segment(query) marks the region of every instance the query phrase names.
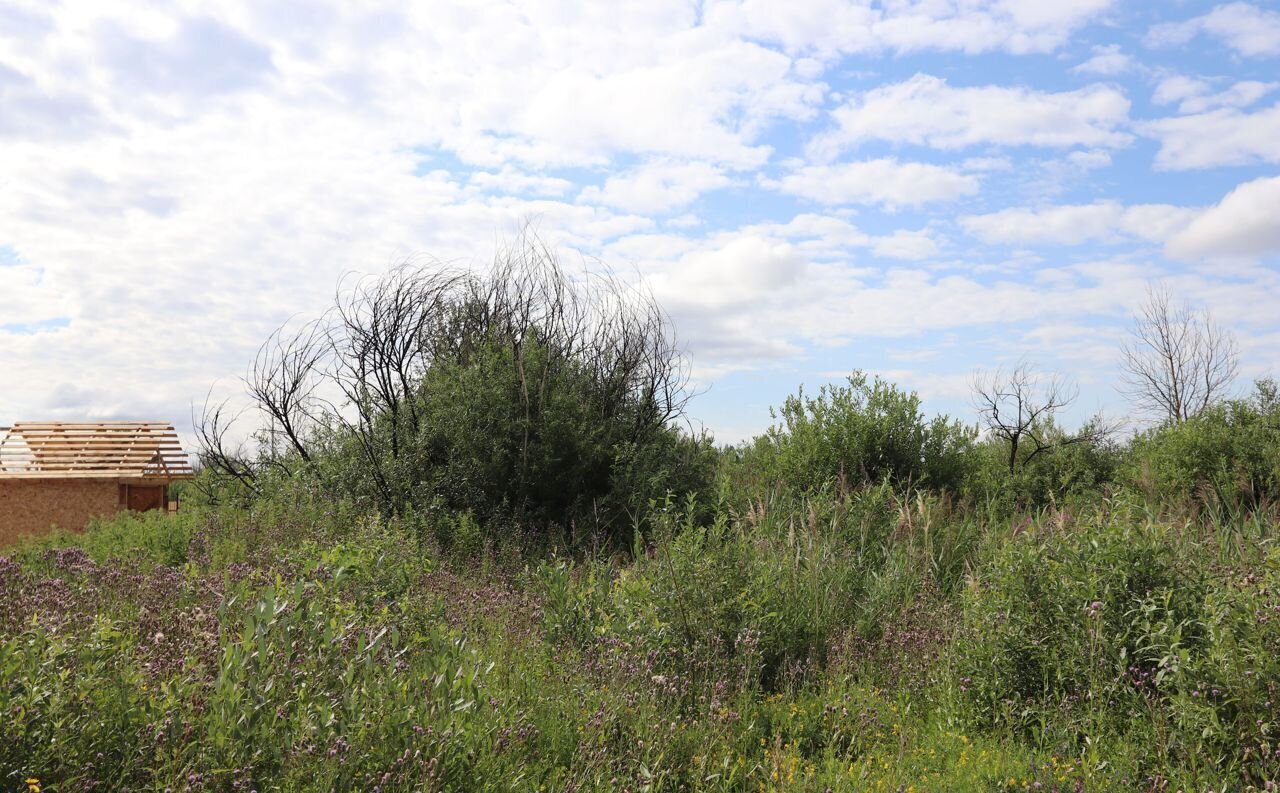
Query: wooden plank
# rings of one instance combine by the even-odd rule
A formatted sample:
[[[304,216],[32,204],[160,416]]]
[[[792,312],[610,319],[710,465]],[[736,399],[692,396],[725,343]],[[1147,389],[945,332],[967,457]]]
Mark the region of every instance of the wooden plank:
[[[76,455],[88,455],[103,456],[120,455],[154,457],[178,457],[185,456],[183,451],[178,448],[169,448],[161,449],[138,447],[126,447],[120,448],[98,447],[83,449],[69,448],[41,449],[32,450],[16,448],[0,450],[0,454],[7,456],[33,458],[47,458],[51,459]]]
[[[76,478],[139,479],[161,481],[191,478],[194,474],[190,457],[185,453],[172,423],[155,421],[116,421],[71,422],[51,421],[17,422],[0,430],[0,478],[45,479]]]
[[[172,427],[172,422],[152,421],[136,421],[113,420],[109,421],[67,421],[63,422],[35,421],[14,422],[13,427],[43,427],[64,428],[105,427]]]
[[[145,472],[134,470],[122,471],[76,471],[54,472],[8,472],[0,471],[0,480],[11,479],[22,479],[26,480],[39,479],[92,479],[115,480],[123,479],[156,480],[188,480],[194,478],[194,472]]]

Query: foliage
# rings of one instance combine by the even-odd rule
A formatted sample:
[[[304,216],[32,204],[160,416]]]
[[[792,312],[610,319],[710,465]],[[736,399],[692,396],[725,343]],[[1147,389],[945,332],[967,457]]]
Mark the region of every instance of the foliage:
[[[1254,395],[1145,434],[1126,447],[1042,422],[1021,451],[942,417],[925,421],[916,396],[856,373],[846,385],[788,399],[778,424],[752,445],[718,450],[662,421],[639,434],[628,408],[603,416],[589,369],[531,338],[516,352],[501,336],[480,337],[461,355],[436,359],[396,409],[418,414],[413,433],[385,414],[364,428],[318,422],[305,434],[307,460],[296,449],[255,469],[245,499],[186,500],[183,514],[116,515],[80,533],[55,533],[0,554],[0,787],[70,791],[128,788],[187,790],[917,791],[1266,790],[1280,778],[1280,534],[1275,507],[1277,389],[1263,381]],[[521,370],[540,370],[546,395],[525,400]],[[392,510],[379,501],[385,483],[400,494]],[[366,442],[386,454],[369,466]]]
[[[1006,728],[1037,745],[1084,748],[1079,741],[1109,734],[1133,746],[1131,760],[1154,780],[1178,774],[1188,789],[1208,789],[1229,778],[1260,787],[1280,773],[1280,755],[1276,754],[1275,698],[1280,688],[1274,649],[1280,646],[1277,554],[1274,549],[1259,558],[1256,544],[1226,565],[1215,540],[1158,524],[1132,505],[1113,504],[1084,528],[1046,521],[1032,526],[1001,548],[964,596],[964,630],[970,641],[954,646],[961,693],[978,723]]]
[[[1048,507],[1097,500],[1116,482],[1118,469],[1126,451],[1110,439],[1107,433],[1097,431],[1088,424],[1077,432],[1071,434],[1050,420],[1035,429],[1043,444],[1042,453],[1031,456],[1034,447],[1023,446],[1017,455],[1013,470],[1008,469],[1011,451],[1008,439],[995,437],[987,438],[975,445],[965,489],[976,498],[998,502],[1007,513],[1034,511]]]
[[[384,514],[469,512],[492,527],[504,522],[581,547],[604,544],[626,547],[637,506],[652,498],[701,492],[711,479],[710,442],[677,431],[687,398],[687,365],[667,318],[651,297],[605,272],[572,273],[533,237],[526,237],[500,254],[488,273],[404,265],[380,277],[344,284],[330,313],[299,328],[281,328],[263,344],[246,377],[247,392],[262,424],[249,451],[232,446],[232,422],[226,405],[207,405],[196,427],[205,474],[198,482],[212,501],[248,504],[296,487],[317,488]]]
[[[1277,775],[1275,706],[1280,684],[1280,568],[1275,524],[1263,515],[1210,526],[1157,520],[1137,498],[1086,501],[1012,526],[999,510],[884,482],[848,489],[754,493],[748,509],[663,498],[643,507],[632,553],[596,557],[502,556],[485,521],[467,513],[407,514],[388,519],[298,487],[244,509],[191,507],[180,519],[122,516],[79,535],[56,535],[0,557],[0,773],[15,790],[28,777],[55,791],[137,787],[182,790],[897,790],[1260,789]]]
[[[1245,510],[1280,500],[1280,402],[1274,381],[1258,381],[1251,397],[1210,406],[1185,421],[1161,426],[1134,439],[1128,477],[1151,498],[1176,500],[1190,493],[1203,505]]]
[[[966,456],[976,432],[942,415],[927,421],[921,412],[919,397],[878,378],[870,379],[863,373],[855,370],[844,385],[823,385],[816,397],[807,397],[802,390],[787,399],[773,417],[781,420],[755,441],[752,451],[766,481],[785,482],[805,489],[820,488],[838,480],[844,484],[889,480],[900,484],[944,488],[958,488],[965,474]]]

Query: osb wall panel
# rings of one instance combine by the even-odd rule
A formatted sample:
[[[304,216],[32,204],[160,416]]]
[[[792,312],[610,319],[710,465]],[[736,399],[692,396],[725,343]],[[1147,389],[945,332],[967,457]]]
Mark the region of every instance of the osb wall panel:
[[[0,479],[0,547],[10,544],[23,536],[47,533],[55,525],[65,529],[83,530],[92,517],[114,513],[119,510],[119,484],[114,480],[100,480],[74,479],[60,480]]]

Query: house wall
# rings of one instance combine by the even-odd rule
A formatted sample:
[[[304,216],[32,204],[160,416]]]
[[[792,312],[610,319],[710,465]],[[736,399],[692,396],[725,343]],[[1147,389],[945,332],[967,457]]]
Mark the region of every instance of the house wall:
[[[80,531],[84,529],[91,518],[115,513],[123,508],[120,503],[120,485],[118,480],[74,479],[0,479],[0,547],[10,544],[23,536],[45,534],[55,525],[65,529]]]

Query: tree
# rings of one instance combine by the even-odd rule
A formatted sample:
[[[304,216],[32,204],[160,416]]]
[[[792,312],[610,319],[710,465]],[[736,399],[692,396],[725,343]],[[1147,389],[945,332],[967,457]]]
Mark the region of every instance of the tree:
[[[1054,419],[1057,413],[1072,404],[1078,396],[1078,388],[1055,375],[1044,381],[1025,361],[1006,373],[1000,369],[988,374],[980,372],[974,377],[973,385],[975,404],[988,431],[1009,445],[1007,463],[1010,473],[1041,455],[1060,447],[1101,440],[1112,432],[1112,428],[1099,418],[1089,422],[1079,431],[1073,434],[1064,433],[1055,426]],[[1030,452],[1019,456],[1029,448]]]
[[[1175,423],[1185,421],[1226,396],[1238,372],[1238,350],[1234,337],[1226,329],[1214,322],[1207,310],[1197,312],[1188,304],[1175,305],[1169,292],[1163,288],[1150,288],[1146,303],[1135,317],[1132,341],[1123,345],[1121,361],[1125,390],[1139,410],[1156,418]]]
[[[259,447],[247,453],[227,442],[234,417],[221,405],[207,406],[196,422],[202,457],[212,475],[241,484],[251,495],[268,494],[274,482],[304,477],[390,514],[404,507],[472,511],[479,519],[499,515],[544,525],[622,527],[634,493],[661,498],[668,489],[682,493],[695,482],[688,473],[705,443],[682,436],[675,427],[690,396],[688,363],[669,320],[652,295],[604,270],[570,271],[530,233],[499,254],[489,272],[462,271],[437,263],[399,266],[386,273],[341,284],[331,310],[297,330],[281,328],[262,345],[245,378],[248,397],[265,425],[254,435]]]

